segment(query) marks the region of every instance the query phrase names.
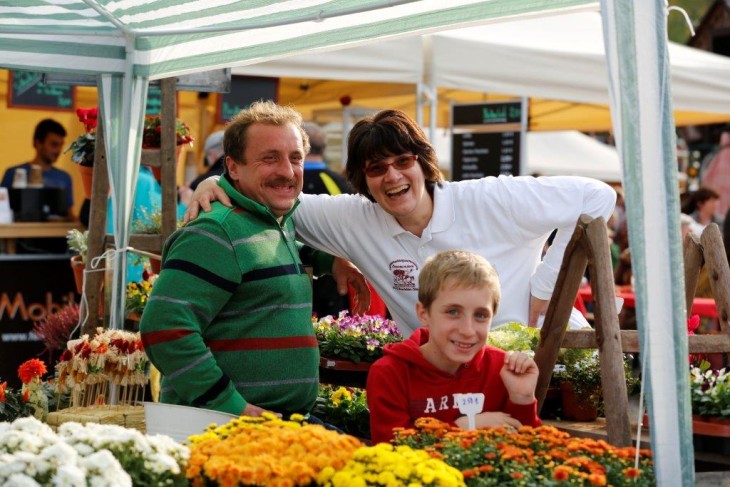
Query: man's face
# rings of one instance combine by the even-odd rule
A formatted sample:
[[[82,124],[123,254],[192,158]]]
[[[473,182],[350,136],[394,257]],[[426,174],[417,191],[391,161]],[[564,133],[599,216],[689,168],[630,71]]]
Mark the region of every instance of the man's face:
[[[34,145],[38,158],[48,165],[55,163],[63,149],[65,137],[54,133],[48,133],[43,141],[35,140]]]
[[[279,126],[256,123],[248,127],[246,148],[243,158],[244,164],[236,163],[230,156],[225,157],[227,168],[235,187],[241,194],[266,206],[278,217],[282,217],[292,209],[302,189],[304,152],[302,137],[298,128],[292,124]]]

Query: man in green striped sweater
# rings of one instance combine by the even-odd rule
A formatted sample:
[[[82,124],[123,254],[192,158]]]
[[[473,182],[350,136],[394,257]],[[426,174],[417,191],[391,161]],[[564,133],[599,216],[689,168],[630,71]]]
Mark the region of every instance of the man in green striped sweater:
[[[304,157],[309,149],[309,141],[301,126],[301,117],[295,110],[267,102],[257,102],[237,115],[227,127],[224,138],[227,171],[220,184],[234,203],[233,209],[216,203],[213,210],[175,232],[166,243],[163,253],[163,269],[155,284],[140,325],[145,351],[163,376],[161,402],[196,406],[230,413],[257,416],[265,410],[283,414],[309,412],[317,397],[319,352],[311,321],[312,289],[304,265],[312,265],[316,275],[332,270],[345,291],[348,282],[361,290],[367,288],[364,280],[351,263],[303,248],[297,243],[292,219],[302,187]]]

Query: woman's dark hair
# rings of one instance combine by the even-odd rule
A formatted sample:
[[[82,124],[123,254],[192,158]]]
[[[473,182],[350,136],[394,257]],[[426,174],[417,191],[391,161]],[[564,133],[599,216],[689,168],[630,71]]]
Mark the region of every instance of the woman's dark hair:
[[[698,210],[700,204],[712,199],[719,199],[719,194],[715,191],[706,187],[701,187],[693,192],[687,197],[681,199],[681,212],[690,215]]]
[[[373,161],[406,153],[412,153],[418,155],[418,162],[424,173],[426,183],[430,192],[434,184],[444,180],[439,168],[435,151],[418,124],[402,111],[396,110],[384,110],[355,124],[348,137],[348,146],[346,170],[347,178],[355,191],[374,201],[367,187],[366,179],[363,170],[368,161]]]

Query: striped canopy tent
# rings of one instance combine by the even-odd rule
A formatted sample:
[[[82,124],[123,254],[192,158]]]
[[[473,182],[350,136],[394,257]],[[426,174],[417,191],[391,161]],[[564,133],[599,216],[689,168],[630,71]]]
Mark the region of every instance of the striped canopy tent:
[[[0,68],[99,75],[98,84],[114,210],[114,237],[119,249],[127,248],[133,197],[139,163],[143,108],[149,81],[184,74],[257,63],[291,55],[356,45],[378,39],[433,32],[449,28],[598,8],[598,2],[584,0],[38,0],[11,0],[0,3]],[[649,401],[658,485],[693,485],[693,462],[686,362],[687,350],[673,127],[669,81],[664,0],[601,0],[601,9],[608,62],[613,120],[623,163],[639,306],[637,310],[643,353],[649,359]],[[127,254],[123,250],[115,256],[110,327],[122,324]],[[652,241],[652,255],[646,253],[647,241]]]

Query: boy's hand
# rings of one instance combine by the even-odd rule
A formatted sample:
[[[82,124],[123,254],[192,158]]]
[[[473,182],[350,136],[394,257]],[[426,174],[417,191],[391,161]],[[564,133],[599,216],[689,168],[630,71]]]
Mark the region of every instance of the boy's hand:
[[[200,183],[192,195],[192,198],[184,216],[184,223],[187,223],[197,217],[201,208],[207,212],[211,210],[211,202],[218,200],[224,205],[228,207],[232,206],[230,199],[218,184],[219,177],[215,176],[211,176]]]
[[[515,404],[529,404],[535,401],[535,390],[538,378],[539,372],[537,365],[530,357],[523,353],[519,352],[506,352],[504,364],[500,372],[500,376],[508,392],[511,401]]]
[[[506,413],[497,411],[498,412],[483,412],[476,415],[475,420],[476,428],[493,427],[499,427],[507,425],[517,428],[522,426],[521,422]],[[466,416],[462,416],[455,421],[457,426],[463,429],[468,429],[468,419]]]

